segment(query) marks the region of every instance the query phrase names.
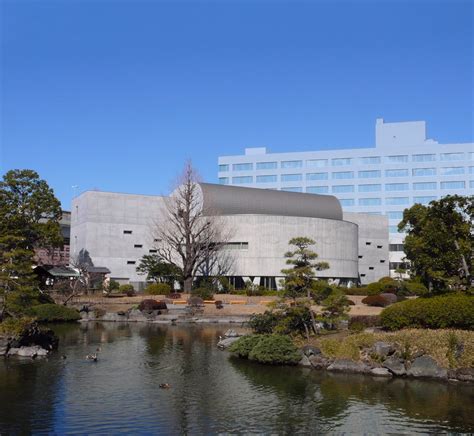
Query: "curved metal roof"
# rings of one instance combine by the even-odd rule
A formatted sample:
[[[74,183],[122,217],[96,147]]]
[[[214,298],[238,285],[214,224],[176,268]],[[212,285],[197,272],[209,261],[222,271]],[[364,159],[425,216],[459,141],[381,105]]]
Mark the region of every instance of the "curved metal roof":
[[[342,207],[335,196],[301,193],[221,185],[215,184],[199,183],[202,192],[203,212],[209,215],[225,215],[248,214],[274,215],[319,218],[339,220],[343,220]]]

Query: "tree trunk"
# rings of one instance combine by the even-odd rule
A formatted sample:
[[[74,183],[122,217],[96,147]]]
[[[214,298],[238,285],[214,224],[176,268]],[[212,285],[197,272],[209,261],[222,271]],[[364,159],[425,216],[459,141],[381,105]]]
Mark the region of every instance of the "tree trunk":
[[[454,243],[456,248],[460,253],[461,258],[462,262],[462,266],[465,273],[466,278],[468,285],[469,283],[470,273],[468,265],[464,255],[461,252],[459,244],[457,240],[455,240]]]
[[[191,293],[192,289],[193,277],[191,276],[189,276],[184,278],[184,293]]]
[[[311,292],[308,288],[307,293],[308,298],[310,301],[310,306],[309,308],[311,319],[313,330],[316,334],[317,330],[316,321],[314,315],[314,314],[311,308]]]

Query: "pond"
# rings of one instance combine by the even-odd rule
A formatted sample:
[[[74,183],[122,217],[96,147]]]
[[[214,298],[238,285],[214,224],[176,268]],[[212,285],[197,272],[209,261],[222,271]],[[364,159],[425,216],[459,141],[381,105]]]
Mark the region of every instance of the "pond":
[[[54,327],[60,339],[60,350],[45,360],[13,359],[0,360],[0,434],[52,433],[57,434],[125,433],[142,434],[205,434],[228,433],[317,434],[326,433],[407,433],[474,432],[474,391],[472,385],[401,379],[386,380],[359,375],[334,374],[294,367],[269,367],[235,359],[215,347],[219,336],[226,330],[227,326],[164,326],[148,324],[89,323],[82,325],[63,325]],[[98,362],[84,360],[87,354],[95,352],[100,347]],[[159,384],[170,383],[171,389],[160,389]]]

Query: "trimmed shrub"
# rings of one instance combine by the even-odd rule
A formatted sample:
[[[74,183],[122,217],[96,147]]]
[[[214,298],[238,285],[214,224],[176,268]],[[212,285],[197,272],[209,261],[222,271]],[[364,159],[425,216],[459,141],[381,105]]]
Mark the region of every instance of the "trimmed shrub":
[[[403,285],[403,289],[402,291],[403,295],[409,295],[424,296],[428,294],[429,292],[425,285],[421,283],[417,282],[404,282]]]
[[[163,301],[158,301],[151,299],[146,299],[141,301],[138,307],[140,311],[150,312],[156,310],[167,310],[167,306],[165,302]]]
[[[124,285],[120,285],[118,289],[119,293],[120,293],[124,294],[128,296],[132,296],[135,295],[135,291],[133,285],[129,284],[122,284]]]
[[[68,307],[62,305],[52,304],[45,304],[32,307],[30,310],[31,315],[35,317],[39,322],[63,322],[76,321],[80,319],[81,317],[79,313],[76,309]]]
[[[261,314],[256,314],[251,316],[248,324],[254,333],[259,334],[271,334],[278,323],[280,317],[274,312],[268,310]]]
[[[228,348],[229,352],[230,352],[241,358],[247,359],[250,353],[253,349],[256,346],[263,336],[259,335],[247,335],[241,337]]]
[[[166,283],[151,283],[146,287],[145,292],[148,295],[164,295],[166,296],[170,294],[172,290],[170,285]]]
[[[120,287],[120,283],[114,280],[110,280],[109,285],[108,287],[110,292],[117,291]]]
[[[321,304],[322,301],[329,297],[330,294],[332,293],[333,289],[326,281],[322,280],[314,280],[311,286],[311,295],[313,299],[317,304]]]
[[[367,295],[377,295],[381,293],[382,291],[382,284],[378,283],[379,282],[373,282],[375,283],[371,283],[366,287]]]
[[[397,303],[388,308],[384,309],[381,314],[381,320],[383,327],[389,330],[395,330],[409,327],[420,328],[449,328],[470,329],[474,329],[474,297],[460,294],[413,299]]]
[[[368,305],[368,306],[379,307],[386,307],[390,305],[390,301],[388,299],[381,295],[370,295],[362,299],[362,303]]]
[[[361,286],[363,287],[344,288],[342,288],[345,294],[347,295],[364,296],[368,295],[368,291],[366,286]]]
[[[263,364],[278,365],[284,364],[291,365],[297,364],[301,359],[301,355],[298,350],[289,337],[281,335],[270,335],[266,336],[263,336],[253,348],[248,355],[249,360],[252,360]]]

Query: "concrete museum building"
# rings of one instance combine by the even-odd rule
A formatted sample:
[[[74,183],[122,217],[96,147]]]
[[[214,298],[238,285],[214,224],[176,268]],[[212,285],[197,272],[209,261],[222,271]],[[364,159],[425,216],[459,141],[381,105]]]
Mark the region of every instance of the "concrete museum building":
[[[384,216],[343,212],[340,201],[333,196],[198,183],[200,202],[203,212],[218,216],[231,231],[231,237],[224,248],[232,259],[232,267],[228,276],[231,282],[238,286],[248,279],[259,285],[274,288],[282,276],[281,270],[286,267],[284,253],[289,250],[288,240],[301,235],[316,240],[315,251],[320,255],[318,260],[328,262],[331,268],[318,272],[318,277],[336,280],[341,283],[368,283],[388,275],[388,219]],[[146,286],[146,276],[138,274],[136,269],[143,255],[156,253],[157,240],[153,235],[155,226],[160,226],[165,205],[165,197],[94,191],[87,191],[74,198],[72,205],[71,228],[71,259],[87,252],[94,265],[106,267],[111,271],[110,278],[122,283],[131,283],[138,291]]]

